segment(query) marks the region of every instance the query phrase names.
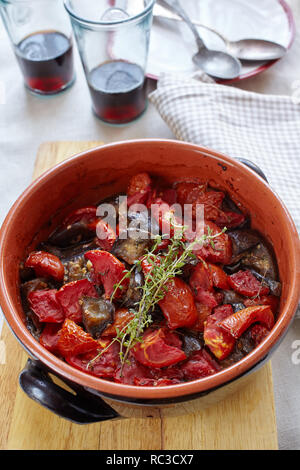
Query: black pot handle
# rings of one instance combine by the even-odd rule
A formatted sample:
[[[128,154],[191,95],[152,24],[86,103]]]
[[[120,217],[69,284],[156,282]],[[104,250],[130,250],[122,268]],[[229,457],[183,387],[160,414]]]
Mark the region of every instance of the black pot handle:
[[[74,394],[54,383],[49,374],[49,372],[38,360],[28,359],[27,364],[19,376],[19,383],[24,392],[32,399],[59,416],[79,424],[85,424],[108,420],[120,417],[119,414],[108,405],[98,396],[92,394],[79,385],[73,383],[63,379],[63,382],[74,391]],[[60,381],[63,378],[59,377]]]
[[[247,166],[255,172],[263,179],[268,183],[268,182],[267,178],[262,170],[253,162],[249,160],[242,158],[237,158],[237,160]]]

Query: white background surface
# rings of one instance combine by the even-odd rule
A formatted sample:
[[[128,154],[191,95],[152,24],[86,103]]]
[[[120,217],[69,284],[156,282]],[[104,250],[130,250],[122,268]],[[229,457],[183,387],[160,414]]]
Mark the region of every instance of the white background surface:
[[[38,146],[44,141],[59,140],[98,140],[109,142],[137,138],[173,138],[172,134],[153,107],[149,105],[147,112],[137,121],[124,127],[110,127],[97,120],[91,112],[89,95],[80,63],[76,52],[76,63],[77,79],[75,85],[62,95],[50,98],[41,98],[33,96],[25,91],[17,64],[6,34],[0,22],[0,161],[1,165],[0,176],[0,222],[1,224],[10,206],[30,182]],[[282,343],[275,353],[272,360],[279,443],[280,449],[300,449],[300,319],[296,320]],[[265,93],[280,94],[291,94],[297,87],[300,91],[300,0],[288,0],[293,9],[297,25],[297,35],[295,43],[284,59],[262,74],[237,85],[242,89]],[[295,349],[297,345],[298,340],[299,355]],[[293,363],[292,358],[294,352],[294,361],[299,364]]]

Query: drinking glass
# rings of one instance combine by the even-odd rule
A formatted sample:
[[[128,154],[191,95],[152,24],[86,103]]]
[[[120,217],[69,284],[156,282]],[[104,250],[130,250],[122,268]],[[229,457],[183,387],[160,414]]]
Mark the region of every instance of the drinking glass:
[[[74,80],[72,29],[70,21],[63,4],[63,0],[0,0],[0,12],[5,26],[14,48],[15,54],[24,77],[25,85],[30,91],[43,95],[55,94],[69,87]]]
[[[100,2],[96,0],[64,0],[65,6],[70,16],[73,28],[91,97],[93,110],[97,117],[106,122],[113,124],[121,124],[129,122],[141,115],[146,107],[146,88],[145,71],[149,46],[149,40],[152,21],[152,12],[155,0],[104,0]]]

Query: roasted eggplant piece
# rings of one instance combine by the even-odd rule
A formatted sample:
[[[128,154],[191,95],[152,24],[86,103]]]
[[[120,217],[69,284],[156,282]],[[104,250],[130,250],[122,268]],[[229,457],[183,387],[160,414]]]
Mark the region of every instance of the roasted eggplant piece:
[[[113,248],[112,252],[116,257],[121,259],[130,265],[133,265],[136,260],[143,256],[146,250],[149,246],[149,240],[135,240],[131,238],[127,238],[126,240],[118,240]]]
[[[251,270],[251,271],[256,278],[263,284],[269,287],[270,291],[270,295],[271,294],[277,297],[280,297],[281,293],[281,283],[272,279],[266,277],[260,274],[256,271],[252,269]]]
[[[239,255],[249,250],[257,245],[261,240],[261,238],[258,233],[250,229],[238,229],[240,230],[235,230],[228,232],[228,234],[232,241],[232,248],[233,252],[232,257],[232,264],[238,262],[240,258]]]
[[[185,333],[183,337],[183,345],[182,347],[187,357],[188,357],[195,352],[200,350],[203,346],[203,340],[201,343],[201,341],[198,337],[191,335],[189,335]]]
[[[135,269],[131,275],[129,285],[123,300],[123,305],[127,307],[134,307],[141,299],[142,294],[140,289],[143,284],[143,277],[142,273],[137,270],[139,269]]]
[[[32,335],[38,340],[43,328],[43,326],[40,322],[37,316],[30,308],[27,298],[29,293],[38,290],[50,289],[54,286],[49,285],[49,281],[43,278],[36,278],[21,284],[21,297],[22,303],[26,318],[26,326]]]
[[[112,303],[107,300],[101,298],[87,297],[82,298],[82,311],[83,323],[86,330],[89,333],[96,339],[99,338],[102,332],[108,324],[113,322],[115,309]]]
[[[89,229],[83,222],[77,222],[66,227],[60,227],[52,234],[48,240],[49,243],[55,246],[62,248],[67,247],[71,245],[75,245],[82,242],[86,242],[92,239],[95,235],[95,231]]]
[[[233,273],[243,268],[253,269],[254,270],[266,278],[275,280],[277,276],[277,271],[276,264],[274,260],[274,256],[271,249],[258,233],[252,230],[245,229],[243,230],[238,230],[230,232],[229,235],[232,239],[233,253],[230,266],[226,266],[226,271],[229,273]]]

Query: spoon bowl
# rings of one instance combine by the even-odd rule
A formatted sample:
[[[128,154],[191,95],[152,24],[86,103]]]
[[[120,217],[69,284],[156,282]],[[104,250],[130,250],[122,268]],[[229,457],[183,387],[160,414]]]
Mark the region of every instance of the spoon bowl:
[[[236,41],[226,41],[227,50],[235,56],[242,60],[252,61],[267,60],[273,60],[281,58],[286,54],[286,48],[279,44],[271,41],[259,39],[243,39]]]
[[[193,56],[193,61],[197,67],[201,68],[204,72],[213,77],[219,79],[231,79],[235,78],[240,75],[241,69],[241,65],[238,59],[225,52],[219,51],[210,50],[202,48]]]

